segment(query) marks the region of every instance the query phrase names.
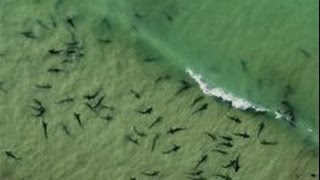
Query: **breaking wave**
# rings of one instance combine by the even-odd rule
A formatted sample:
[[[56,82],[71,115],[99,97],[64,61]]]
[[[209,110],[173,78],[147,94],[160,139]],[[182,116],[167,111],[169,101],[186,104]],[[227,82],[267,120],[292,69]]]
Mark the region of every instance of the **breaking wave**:
[[[272,114],[276,119],[283,119],[287,121],[290,121],[290,117],[280,111],[274,111],[264,107],[256,104],[247,100],[236,96],[230,92],[218,87],[213,87],[207,84],[203,79],[202,75],[199,74],[195,72],[191,69],[190,68],[186,68],[186,72],[189,74],[191,78],[195,80],[204,94],[209,96],[213,96],[222,99],[222,100],[230,103],[234,108],[242,110],[254,110],[254,111],[259,113],[259,112]],[[306,126],[306,124],[302,124],[302,127],[309,132],[313,132],[312,128]]]

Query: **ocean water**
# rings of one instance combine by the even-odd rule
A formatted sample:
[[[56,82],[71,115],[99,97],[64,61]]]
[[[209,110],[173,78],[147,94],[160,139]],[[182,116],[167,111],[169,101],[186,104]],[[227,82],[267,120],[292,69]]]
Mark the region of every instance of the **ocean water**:
[[[317,73],[319,69],[318,34],[317,1],[310,1],[306,2],[298,1],[294,3],[290,1],[262,1],[255,4],[250,1],[203,1],[199,3],[182,0],[180,1],[159,1],[159,3],[144,4],[145,1],[132,2],[132,13],[138,13],[147,17],[139,21],[138,31],[142,39],[159,51],[168,56],[168,61],[172,61],[181,69],[190,68],[200,73],[208,84],[214,87],[219,87],[247,100],[273,111],[282,111],[282,104],[284,100],[290,103],[294,111],[296,123],[300,131],[318,144],[319,123],[318,108],[319,77]],[[137,23],[129,18],[128,22]]]
[[[317,132],[319,128],[318,107],[318,36],[317,1],[232,1],[151,0],[101,0],[87,1],[63,0],[51,1],[29,0],[1,0],[0,5],[0,179],[9,180],[54,180],[58,179],[137,180],[157,179],[174,180],[197,178],[217,180],[229,177],[236,180],[267,180],[316,179],[319,175],[318,169],[319,157]],[[295,122],[291,124],[284,119],[275,119],[274,111],[284,111],[281,103],[284,99],[293,106]],[[241,109],[244,101],[250,102],[249,106],[262,107],[271,112],[265,114]],[[203,88],[186,72],[187,68],[200,75],[207,88]],[[240,169],[226,168],[229,162],[238,157]],[[35,117],[39,110],[35,98],[46,109],[43,115]],[[204,94],[215,88],[221,94],[220,98]],[[99,108],[93,111],[87,103],[96,104],[100,101]],[[190,172],[202,170],[202,175],[191,177]],[[89,101],[83,96],[96,94],[98,96]],[[239,105],[223,101],[221,97],[235,102],[240,99]],[[173,128],[183,128],[175,133],[168,133]],[[150,114],[140,114],[152,106]],[[181,147],[175,152],[170,152],[175,145]],[[198,165],[202,157],[208,157]],[[238,134],[249,135],[246,139]],[[149,177],[154,172],[159,172],[155,176]]]

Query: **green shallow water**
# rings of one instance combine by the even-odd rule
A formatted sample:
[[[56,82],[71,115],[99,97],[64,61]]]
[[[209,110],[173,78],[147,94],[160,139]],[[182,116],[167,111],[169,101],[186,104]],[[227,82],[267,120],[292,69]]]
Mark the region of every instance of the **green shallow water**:
[[[276,109],[283,98],[284,89],[289,83],[295,90],[287,97],[296,109],[298,123],[309,125],[318,130],[318,103],[315,99],[318,95],[317,73],[318,57],[316,37],[316,8],[312,8],[313,1],[289,4],[284,2],[266,1],[259,4],[249,1],[244,2],[228,1],[204,1],[197,3],[190,1],[121,1],[117,0],[73,1],[55,1],[0,1],[0,4],[0,124],[0,179],[50,180],[63,179],[129,180],[134,177],[138,180],[156,179],[173,180],[188,179],[187,173],[193,170],[200,157],[208,154],[208,160],[199,167],[206,179],[219,180],[216,174],[228,175],[236,180],[267,180],[316,179],[318,175],[318,149],[314,132],[311,137],[300,127],[294,128],[271,117],[248,113],[231,108],[225,103],[211,97],[206,97],[192,108],[191,103],[203,93],[184,71],[186,66],[191,67],[203,74],[208,82],[228,90],[235,94],[271,108]],[[115,109],[103,109],[96,114],[85,106],[84,95],[98,91],[105,97],[103,103]],[[48,49],[64,49],[75,40],[80,44],[76,52],[85,56],[49,55]],[[35,98],[40,100],[47,111],[42,118],[35,118],[31,107]],[[240,170],[236,172],[222,167],[240,154]],[[234,139],[232,148],[220,147],[221,136],[230,136]],[[182,93],[176,95],[183,79],[191,83],[193,87]],[[175,144],[182,146],[178,152],[166,155],[162,153]],[[172,135],[166,133],[171,127],[183,127],[187,130]],[[152,106],[154,111],[149,115],[142,116],[137,111]],[[151,178],[142,174],[155,170],[161,171],[159,175]],[[238,132],[247,132],[251,138],[243,139],[233,135]],[[193,114],[203,103],[208,103],[208,110]],[[160,115],[164,120],[151,129],[150,124]],[[229,120],[227,116],[237,116],[242,120],[241,125]],[[35,39],[23,37],[20,32],[34,32]],[[44,136],[42,126],[43,121],[48,125],[48,140]],[[76,121],[73,113],[81,113],[82,128]],[[69,97],[75,98],[73,102],[62,104],[56,102]],[[139,141],[139,145],[131,143],[126,139],[128,134]],[[49,73],[48,68],[62,68],[63,73]],[[156,148],[151,152],[153,139],[160,134]],[[15,160],[5,155],[8,150],[21,159]],[[214,134],[218,139],[213,141],[206,136],[205,131]],[[261,122],[266,125],[260,136],[256,137]],[[52,89],[40,89],[35,86],[46,84],[52,85]],[[278,143],[266,147],[260,143],[264,140]],[[217,148],[224,150],[229,154],[224,155],[211,151]],[[247,72],[241,68],[241,58],[247,63]],[[74,29],[66,21],[67,17],[73,17]],[[130,89],[140,93],[141,99],[135,98]],[[146,135],[141,137],[134,131],[134,127]],[[168,21],[165,12],[173,16],[173,21]],[[158,77],[170,77],[156,83]],[[308,52],[310,56],[303,54],[299,47]],[[105,120],[105,116],[111,116],[113,120]],[[147,57],[155,60],[146,63]],[[63,63],[66,59],[72,62]]]

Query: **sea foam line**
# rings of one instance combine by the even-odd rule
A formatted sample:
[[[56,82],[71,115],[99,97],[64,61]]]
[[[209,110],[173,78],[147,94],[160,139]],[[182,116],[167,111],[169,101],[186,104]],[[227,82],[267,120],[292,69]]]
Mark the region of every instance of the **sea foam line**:
[[[256,111],[257,112],[265,112],[269,113],[274,114],[275,118],[277,119],[281,119],[288,120],[288,119],[285,114],[284,114],[279,111],[273,111],[264,107],[260,106],[262,105],[257,105],[249,101],[234,95],[230,92],[218,87],[212,87],[206,83],[201,75],[195,72],[189,68],[186,68],[186,72],[189,74],[191,78],[195,80],[204,94],[210,96],[214,96],[220,98],[225,101],[231,103],[232,106],[237,109],[244,110],[252,109]],[[313,129],[309,126],[305,124],[302,124],[303,128],[309,132],[313,132]]]
[[[190,68],[186,68],[186,72],[190,75],[191,78],[195,80],[198,84],[203,93],[210,96],[214,96],[222,99],[225,101],[230,102],[234,108],[244,110],[251,108],[257,111],[258,112],[269,112],[270,110],[258,105],[253,105],[255,104],[251,102],[241,98],[237,97],[231,93],[224,90],[218,87],[211,87],[206,83],[203,80],[203,79],[201,75],[196,73],[192,70]]]

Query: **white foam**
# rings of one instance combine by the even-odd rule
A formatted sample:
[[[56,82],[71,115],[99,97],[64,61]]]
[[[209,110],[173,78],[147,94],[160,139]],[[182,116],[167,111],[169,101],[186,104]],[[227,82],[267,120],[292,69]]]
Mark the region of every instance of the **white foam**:
[[[280,111],[273,111],[271,110],[255,104],[242,98],[236,96],[229,92],[217,87],[211,87],[202,80],[202,76],[201,75],[196,73],[192,70],[190,68],[186,68],[186,72],[190,75],[191,78],[195,80],[198,84],[203,93],[209,96],[214,96],[222,99],[225,101],[230,102],[233,107],[237,109],[245,110],[249,109],[253,109],[258,112],[266,112],[270,113],[274,115],[276,119],[283,119],[289,121],[290,121],[290,117]],[[314,130],[306,124],[300,124],[300,126],[303,130],[308,132],[309,133],[313,133]],[[318,143],[318,140],[315,141]]]
[[[190,75],[190,77],[196,81],[203,92],[205,94],[211,96],[219,97],[225,101],[230,102],[234,108],[245,110],[251,108],[257,111],[258,112],[266,112],[270,110],[258,105],[254,105],[253,103],[241,98],[234,96],[233,94],[222,89],[217,87],[211,87],[202,80],[203,79],[201,75],[196,73],[192,70],[190,68],[186,68],[186,72]]]
[[[284,116],[281,112],[277,111],[275,111],[275,118],[278,119],[282,119]]]
[[[309,132],[313,132],[313,129],[309,128],[308,129]]]
[[[258,112],[268,112],[274,115],[276,119],[283,119],[289,121],[290,121],[289,117],[285,114],[279,111],[273,111],[271,110],[255,104],[242,98],[236,96],[229,92],[218,87],[212,87],[208,85],[208,84],[204,82],[202,76],[198,74],[189,68],[186,68],[186,72],[190,75],[191,78],[195,80],[198,84],[203,93],[209,96],[214,96],[222,99],[225,101],[230,102],[233,107],[237,109],[245,110],[249,109],[253,109]],[[299,125],[303,128],[301,129],[307,130],[310,134],[314,131],[312,128],[305,124],[301,124]]]

